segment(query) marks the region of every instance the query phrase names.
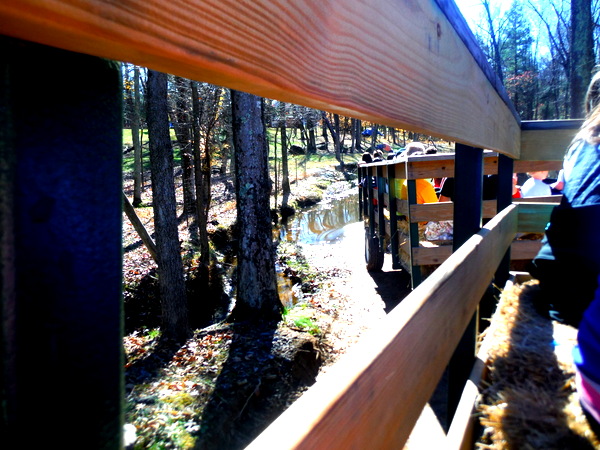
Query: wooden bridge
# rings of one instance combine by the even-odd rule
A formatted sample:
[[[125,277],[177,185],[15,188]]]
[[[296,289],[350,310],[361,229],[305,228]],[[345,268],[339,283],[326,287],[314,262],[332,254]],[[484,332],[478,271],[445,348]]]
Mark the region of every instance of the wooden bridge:
[[[560,161],[577,124],[566,122],[522,123],[485,60],[452,0],[371,1],[299,0],[294,2],[221,0],[175,2],[162,0],[3,0],[0,4],[0,38],[2,53],[0,84],[0,222],[2,290],[2,436],[58,442],[62,448],[81,448],[78,441],[70,442],[67,432],[85,436],[86,448],[117,448],[121,446],[123,382],[121,280],[121,92],[119,67],[111,60],[126,61],[172,74],[447,139],[457,142],[455,164],[456,195],[453,206],[455,252],[387,317],[377,334],[365,339],[256,440],[252,448],[402,448],[465,332],[490,281],[507,278],[507,252],[519,227],[520,207],[511,203],[511,176],[517,164]],[[481,230],[481,186],[475,182],[483,170],[483,148],[498,152],[497,169],[500,184],[495,217]],[[468,373],[474,361],[472,345],[458,366]]]

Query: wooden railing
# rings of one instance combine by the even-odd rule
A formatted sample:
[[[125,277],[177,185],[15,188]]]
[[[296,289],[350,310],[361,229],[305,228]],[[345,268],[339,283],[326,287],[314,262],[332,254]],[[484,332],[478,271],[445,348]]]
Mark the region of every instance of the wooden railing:
[[[22,435],[30,430],[29,405],[39,406],[44,439],[64,443],[63,417],[71,417],[70,425],[85,435],[87,448],[119,448],[123,389],[122,379],[120,229],[122,191],[106,181],[121,179],[118,70],[99,58],[130,62],[168,73],[459,142],[458,154],[479,156],[476,149],[490,149],[502,155],[501,194],[509,189],[513,165],[559,161],[573,133],[571,125],[557,130],[554,123],[522,124],[452,0],[398,2],[393,0],[299,0],[294,2],[219,0],[135,0],[119,2],[104,0],[5,0],[0,3],[0,45],[5,49],[0,82],[1,156],[9,169],[0,171],[0,222],[2,226],[2,355],[3,425]],[[517,231],[521,206],[502,207],[497,216],[464,244],[387,317],[377,333],[365,339],[251,445],[256,448],[400,448],[406,440]],[[22,289],[21,274],[31,271],[43,273],[43,300],[34,289]],[[52,369],[53,388],[30,389],[41,365]],[[53,391],[63,380],[72,380],[57,398]],[[32,135],[13,144],[6,143],[25,130]],[[64,220],[56,227],[55,212],[65,212]],[[91,414],[83,418],[72,414],[83,409]],[[79,195],[64,196],[63,185]],[[462,208],[459,218],[474,212]],[[73,83],[88,75],[93,81]],[[69,138],[69,133],[79,133],[77,142]],[[62,131],[50,140],[49,131]],[[457,168],[470,166],[462,159]],[[68,208],[55,208],[69,200]],[[29,188],[40,185],[41,194]],[[464,175],[456,174],[457,186]]]
[[[414,287],[421,281],[420,266],[440,264],[447,259],[452,252],[452,239],[434,242],[420,239],[417,228],[419,223],[446,221],[454,220],[454,203],[444,202],[420,204],[413,203],[410,199],[416,197],[414,183],[406,182],[410,180],[454,177],[454,153],[446,153],[431,156],[425,155],[361,165],[359,169],[360,185],[360,203],[366,228],[372,216],[373,224],[372,232],[381,238],[382,245],[380,251],[385,251],[391,242],[391,255],[394,268],[404,268],[411,273]],[[549,217],[551,208],[560,202],[561,195],[556,196],[517,199],[515,203],[532,203],[522,209],[518,233],[543,233]],[[515,240],[511,247],[511,259],[516,260],[531,260],[542,246],[539,240]],[[520,161],[514,164],[514,170],[519,173],[538,170],[559,170],[562,166],[562,161]],[[498,156],[491,151],[483,159],[483,175],[498,175]],[[497,199],[481,201],[482,218],[487,219],[494,217],[497,213]],[[407,199],[400,199],[398,184],[406,184]],[[404,232],[399,231],[399,222],[390,219],[398,216],[406,224]],[[402,238],[399,243],[398,235]]]
[[[510,245],[518,227],[518,206],[513,205],[499,214],[449,258],[428,278],[393,310],[377,328],[352,349],[311,388],[251,444],[250,449],[313,448],[341,449],[354,448],[402,448],[426,403],[430,398],[448,363],[450,358],[504,254]]]

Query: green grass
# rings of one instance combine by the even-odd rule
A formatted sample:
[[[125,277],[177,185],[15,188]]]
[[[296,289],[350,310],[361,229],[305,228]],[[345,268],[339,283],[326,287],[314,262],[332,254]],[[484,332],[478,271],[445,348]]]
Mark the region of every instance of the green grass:
[[[308,158],[304,155],[289,155],[288,162],[290,176],[295,179],[296,172],[299,178],[303,177],[306,164],[306,170],[331,167],[338,164],[334,154],[324,153],[320,153],[315,155],[309,155]],[[148,131],[143,129],[142,142],[142,155],[144,171],[150,170],[150,162],[148,146]],[[130,151],[123,155],[123,173],[132,173],[134,169],[134,152]],[[181,156],[179,147],[176,144],[175,132],[172,128],[170,131],[174,150],[174,162],[175,166],[181,165]],[[268,128],[267,133],[269,137],[270,150],[269,154],[270,158],[270,166],[273,167],[274,151],[274,140],[275,128]],[[132,147],[133,143],[131,129],[123,129],[123,143],[124,147]],[[357,162],[362,158],[360,154],[355,153],[353,154],[343,154],[343,161],[346,163]],[[299,139],[291,139],[291,144],[305,147],[304,143]],[[277,148],[277,160],[280,161],[280,156],[281,149],[278,135]],[[213,161],[214,165],[221,161]]]
[[[284,319],[286,323],[300,330],[308,333],[314,336],[321,334],[321,330],[314,320],[313,315],[316,312],[305,303],[301,303],[289,308],[285,308],[283,314]]]

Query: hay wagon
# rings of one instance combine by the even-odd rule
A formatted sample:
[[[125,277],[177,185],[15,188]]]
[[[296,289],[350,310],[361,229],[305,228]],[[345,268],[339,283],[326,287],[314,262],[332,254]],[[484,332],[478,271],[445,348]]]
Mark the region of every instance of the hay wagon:
[[[364,164],[359,167],[359,195],[360,211],[365,227],[365,259],[367,270],[381,270],[384,255],[388,250],[391,255],[393,269],[403,268],[410,273],[413,287],[417,286],[425,276],[446,260],[453,253],[452,224],[449,236],[430,234],[425,229],[427,223],[447,223],[453,221],[455,205],[451,202],[417,204],[416,179],[455,177],[455,153],[411,156],[396,160]],[[541,239],[552,207],[560,203],[561,195],[544,197],[517,198],[513,203],[521,205],[518,233],[511,245],[511,260],[524,262],[533,259],[541,245]],[[514,162],[513,169],[517,174],[539,170],[559,170],[562,166],[562,160],[552,161],[530,161],[520,160]],[[498,213],[498,200],[482,200],[472,206],[480,212],[482,220],[489,220]],[[487,151],[483,155],[483,166],[480,172],[484,175],[497,175],[499,155],[495,152]],[[401,199],[399,185],[406,181],[406,199]],[[563,123],[563,127],[576,125],[573,123]],[[560,144],[568,145],[567,141]]]
[[[218,0],[189,1],[7,0],[0,2],[0,40],[3,51],[0,75],[0,159],[0,195],[2,303],[1,427],[6,438],[32,435],[31,406],[36,406],[35,428],[43,439],[78,448],[82,442],[65,443],[65,424],[84,438],[86,448],[120,448],[122,444],[123,368],[121,286],[122,140],[120,70],[113,60],[126,61],[161,71],[266,97],[300,104],[456,142],[455,166],[456,196],[453,205],[435,205],[434,212],[415,204],[382,199],[380,203],[407,213],[408,223],[451,216],[454,222],[452,252],[432,256],[411,237],[408,244],[413,277],[428,257],[441,263],[386,319],[257,438],[250,448],[402,448],[447,367],[451,377],[448,409],[454,411],[475,360],[475,335],[469,325],[490,282],[508,278],[509,254],[516,235],[529,220],[537,231],[547,217],[550,205],[545,203],[513,204],[511,197],[512,174],[518,165],[536,162],[536,168],[560,161],[578,123],[573,121],[522,123],[486,61],[452,0],[374,1],[299,0],[294,2]],[[484,148],[497,152],[498,200],[488,213],[472,186],[483,174]],[[424,174],[412,173],[419,160],[364,167],[372,176],[403,177],[411,182]],[[379,239],[395,235],[365,207]],[[427,448],[452,448],[443,435],[440,446],[429,432]],[[480,229],[482,212],[493,218]],[[449,431],[462,422],[455,416]]]

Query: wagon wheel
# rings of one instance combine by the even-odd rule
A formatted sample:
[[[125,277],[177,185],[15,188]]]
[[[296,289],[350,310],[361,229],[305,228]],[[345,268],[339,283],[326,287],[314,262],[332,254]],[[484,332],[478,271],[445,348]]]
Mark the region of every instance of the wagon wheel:
[[[365,231],[365,255],[366,267],[368,271],[380,271],[383,265],[384,261],[384,252],[381,251],[379,244],[379,239],[374,235],[370,235],[368,228]]]

